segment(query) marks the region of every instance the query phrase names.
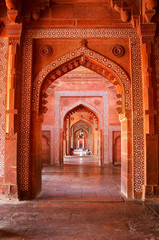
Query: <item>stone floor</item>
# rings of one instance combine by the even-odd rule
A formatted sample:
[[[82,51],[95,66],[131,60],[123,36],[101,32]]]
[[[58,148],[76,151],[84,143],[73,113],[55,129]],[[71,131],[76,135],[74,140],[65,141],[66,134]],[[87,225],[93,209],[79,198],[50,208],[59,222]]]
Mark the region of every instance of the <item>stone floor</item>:
[[[159,240],[159,203],[148,204],[138,201],[126,200],[119,191],[120,187],[120,167],[109,166],[101,168],[96,164],[89,164],[87,161],[81,165],[78,163],[73,165],[69,163],[62,168],[45,167],[43,170],[43,189],[41,194],[36,200],[25,202],[0,202],[0,239],[7,240],[11,239],[20,240],[52,240],[117,240]]]

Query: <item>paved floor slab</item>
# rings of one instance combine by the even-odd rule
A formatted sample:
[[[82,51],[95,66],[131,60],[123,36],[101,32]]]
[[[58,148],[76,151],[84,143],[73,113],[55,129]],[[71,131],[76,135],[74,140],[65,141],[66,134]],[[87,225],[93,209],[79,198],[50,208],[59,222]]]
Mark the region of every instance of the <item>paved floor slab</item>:
[[[138,201],[138,202],[125,199],[120,192],[120,167],[109,166],[102,168],[98,166],[78,165],[71,165],[67,164],[62,168],[47,167],[43,169],[43,189],[41,194],[36,200],[20,202],[0,202],[0,239],[7,240],[13,239],[16,240],[101,240],[159,240],[159,218],[158,214],[159,204],[148,204]]]

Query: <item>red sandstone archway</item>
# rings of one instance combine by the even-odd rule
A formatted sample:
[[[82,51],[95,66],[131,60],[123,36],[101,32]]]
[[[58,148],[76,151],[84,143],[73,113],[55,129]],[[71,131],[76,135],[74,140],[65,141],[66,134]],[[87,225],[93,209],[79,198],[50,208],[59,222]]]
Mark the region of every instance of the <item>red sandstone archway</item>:
[[[72,132],[73,127],[78,124],[81,123],[83,123],[90,127],[91,131],[92,139],[92,153],[94,156],[94,151],[95,153],[94,148],[94,137],[93,124],[87,120],[85,119],[79,118],[81,119],[76,120],[78,121],[73,122],[70,129],[72,129],[70,131]]]
[[[104,59],[102,64],[96,59],[92,59],[84,55],[84,52],[83,54],[64,63],[60,65],[45,76],[42,81],[39,94],[36,91],[36,87],[33,86],[32,102],[31,125],[31,134],[30,157],[31,157],[29,175],[27,179],[25,176],[25,180],[28,181],[29,186],[29,190],[25,192],[21,183],[23,175],[20,171],[18,172],[19,178],[19,199],[30,199],[34,198],[38,195],[41,190],[41,134],[43,115],[47,110],[46,106],[45,106],[47,102],[45,98],[47,97],[46,90],[54,80],[68,72],[80,66],[86,67],[94,71],[108,79],[112,83],[116,89],[119,100],[117,109],[119,113],[122,120],[122,163],[122,184],[121,188],[123,193],[127,196],[132,197],[133,192],[132,183],[132,154],[131,150],[132,142],[132,138],[128,138],[128,134],[131,135],[132,133],[132,119],[131,108],[130,83],[128,78],[122,69],[122,75],[112,70],[111,65],[107,66],[104,65]],[[111,64],[117,67],[121,69],[117,64],[113,63]],[[97,52],[96,55],[101,56]],[[62,138],[62,133],[60,133],[60,134]],[[88,52],[91,51],[87,49]],[[35,106],[39,106],[38,108]]]
[[[96,143],[98,140],[99,144],[94,144],[94,139],[94,135],[99,137],[100,135],[100,131],[101,121],[99,125],[99,117],[101,120],[101,116],[98,116],[97,114],[98,112],[95,108],[94,110],[96,110],[96,114],[93,110],[93,106],[92,109],[89,109],[88,106],[85,106],[84,103],[76,106],[67,111],[65,116],[63,112],[63,117],[62,119],[64,123],[63,125],[62,123],[63,128],[60,130],[64,133],[63,136],[63,145],[61,141],[61,146],[63,146],[63,150],[61,147],[61,162],[63,165],[63,162],[65,155],[70,155],[71,143],[71,136],[73,127],[78,124],[83,122],[85,124],[91,129],[91,142],[93,145],[93,154],[94,152],[94,145],[98,148],[96,152],[100,154],[100,144],[101,146],[100,140],[102,137],[99,139],[96,138]],[[92,118],[94,122],[94,125],[86,119],[85,118],[81,118],[74,122],[73,122],[71,126],[70,123],[71,116],[75,114],[76,113],[80,113],[80,111],[84,111],[88,113]],[[102,164],[102,157],[99,156],[100,164]],[[87,146],[88,148],[88,144],[86,144]],[[104,147],[101,148],[104,149]],[[103,155],[102,153],[101,156]],[[97,133],[98,131],[98,135]]]
[[[39,105],[38,110],[39,108],[39,114],[46,113],[47,109],[45,105],[47,104],[47,99],[46,101],[47,96],[46,92],[48,88],[56,79],[73,70],[81,66],[85,67],[95,72],[109,80],[114,86],[116,90],[118,98],[119,98],[118,105],[118,112],[120,113],[124,113],[125,109],[125,107],[128,107],[128,102],[126,103],[124,87],[120,79],[117,75],[117,74],[111,71],[110,69],[106,68],[97,62],[85,56],[82,55],[73,59],[72,59],[66,63],[63,64],[59,67],[49,73],[43,81],[41,85],[39,101],[38,100]]]

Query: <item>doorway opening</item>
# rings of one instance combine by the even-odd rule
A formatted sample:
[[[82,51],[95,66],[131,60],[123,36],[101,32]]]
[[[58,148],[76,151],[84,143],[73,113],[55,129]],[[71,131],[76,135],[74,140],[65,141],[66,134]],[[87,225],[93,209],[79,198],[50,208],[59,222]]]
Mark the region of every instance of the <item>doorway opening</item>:
[[[47,104],[48,111],[46,112],[43,124],[43,147],[42,159],[43,163],[43,191],[39,198],[60,199],[83,199],[90,194],[89,200],[98,200],[103,199],[107,200],[114,199],[115,193],[116,191],[116,198],[121,200],[122,198],[120,194],[120,167],[113,167],[114,147],[113,141],[114,135],[114,130],[111,136],[107,138],[107,142],[104,143],[103,128],[107,126],[107,133],[109,133],[109,126],[120,127],[120,123],[116,109],[116,103],[117,99],[115,90],[113,86],[109,81],[90,70],[83,67],[79,67],[54,82],[48,89],[47,94],[49,95],[47,99],[48,103]],[[57,122],[55,115],[59,113],[58,121],[60,124],[60,157],[60,161],[56,162],[55,150],[56,124],[49,124]],[[108,145],[112,145],[111,154],[107,153],[108,156],[112,154],[112,157],[104,168],[100,166],[104,166],[104,148],[107,144],[106,150],[109,151]],[[94,178],[93,183],[95,185],[97,184],[97,180],[101,179],[101,183],[106,194],[102,196],[102,192],[99,190],[101,186],[94,191],[92,183],[92,178]],[[46,149],[48,149],[48,145],[50,145],[48,156],[50,156],[50,164],[45,165],[46,153]],[[110,185],[103,184],[105,178],[114,179],[109,181]],[[45,133],[47,128],[50,135],[50,140],[46,139],[46,135],[49,135]],[[51,161],[51,146],[54,150],[54,155]],[[58,104],[59,111],[56,110],[57,94],[58,96]],[[50,186],[56,186],[56,190],[52,191]],[[65,188],[59,186],[64,185],[64,182],[68,182]],[[106,115],[104,113],[104,107],[107,108]],[[51,131],[53,136],[53,141],[51,141]],[[106,117],[107,121],[103,121],[105,116]],[[105,100],[107,95],[107,105]],[[62,181],[61,173],[64,178]],[[100,89],[103,90],[101,95]],[[84,91],[80,91],[82,87]],[[62,168],[58,168],[60,164]],[[115,183],[118,188],[115,188]],[[68,181],[72,178],[71,182]]]
[[[79,56],[79,50],[73,52],[74,58],[70,60],[70,56],[66,62],[66,56],[60,60],[61,62],[57,67],[57,62],[50,64],[54,69],[50,71],[46,65],[47,71],[42,71],[37,77],[33,85],[32,100],[31,125],[30,127],[31,131],[30,153],[31,159],[28,178],[24,178],[28,190],[24,191],[24,185],[22,185],[20,181],[24,176],[19,170],[19,195],[21,199],[35,198],[41,192],[41,164],[42,122],[46,124],[44,117],[44,113],[46,113],[49,105],[49,101],[46,100],[49,94],[47,93],[52,84],[52,89],[58,86],[60,88],[54,91],[55,96],[54,101],[55,115],[53,116],[54,126],[52,130],[53,139],[54,143],[51,148],[51,164],[63,166],[63,147],[64,133],[62,123],[63,125],[63,119],[67,112],[71,110],[74,107],[81,104],[91,109],[93,104],[93,112],[99,116],[100,124],[100,136],[101,140],[100,151],[101,164],[104,165],[109,164],[109,154],[112,155],[112,151],[108,142],[108,137],[109,127],[115,127],[113,123],[112,126],[108,120],[108,105],[112,106],[108,101],[108,94],[105,90],[105,82],[109,83],[110,89],[114,89],[115,93],[112,103],[117,101],[117,113],[113,116],[112,121],[113,121],[117,118],[119,122],[118,114],[120,114],[122,143],[121,156],[122,163],[121,174],[122,181],[121,188],[122,192],[127,196],[132,194],[132,163],[131,165],[132,155],[131,148],[126,147],[132,145],[132,139],[126,136],[132,134],[132,126],[130,81],[125,72],[122,69],[122,73],[114,71],[116,67],[121,70],[120,66],[96,53],[89,49],[82,48],[83,53]],[[99,76],[92,80],[95,82],[82,83],[81,78],[77,81],[74,79],[71,89],[67,82],[64,91],[61,89],[58,81],[67,74],[82,68],[88,70]],[[50,118],[45,115],[49,125],[50,127]],[[78,82],[81,83],[79,89],[76,88]],[[99,84],[99,77],[104,78]],[[93,90],[92,92],[89,84],[92,84]],[[116,113],[116,104],[113,104],[114,108]],[[66,93],[62,96],[61,98],[61,93]],[[108,103],[105,108],[104,103]],[[86,55],[91,56],[91,58],[86,56]],[[129,155],[129,162],[127,158]],[[109,61],[112,64],[108,64]],[[101,110],[97,110],[98,107]]]

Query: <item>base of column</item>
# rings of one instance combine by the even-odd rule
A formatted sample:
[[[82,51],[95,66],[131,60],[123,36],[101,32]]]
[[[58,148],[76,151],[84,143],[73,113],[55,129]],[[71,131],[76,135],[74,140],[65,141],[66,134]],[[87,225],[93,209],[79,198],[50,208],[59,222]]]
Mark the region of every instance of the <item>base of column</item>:
[[[143,185],[143,191],[142,200],[146,201],[150,201],[159,200],[159,185],[154,185],[156,186],[152,185]]]
[[[0,199],[3,200],[7,200],[5,201],[10,200],[18,200],[18,195],[17,186],[15,185],[5,184],[1,184],[0,187]]]

